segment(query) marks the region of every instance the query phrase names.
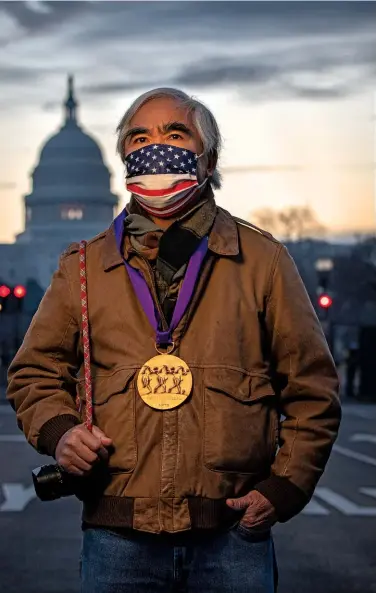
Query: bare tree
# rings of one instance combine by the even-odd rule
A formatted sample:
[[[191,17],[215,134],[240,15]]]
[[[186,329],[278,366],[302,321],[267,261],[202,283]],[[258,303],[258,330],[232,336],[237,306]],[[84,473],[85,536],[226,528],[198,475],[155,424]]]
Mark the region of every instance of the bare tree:
[[[256,211],[252,212],[249,218],[250,222],[251,222],[272,233],[277,234],[279,229],[279,223],[278,212],[270,208],[264,208]]]
[[[323,236],[325,229],[318,221],[312,209],[308,207],[291,207],[284,210],[279,211],[268,208],[258,210],[251,213],[250,220],[256,224],[275,234],[280,236],[287,241],[296,241],[305,238]]]

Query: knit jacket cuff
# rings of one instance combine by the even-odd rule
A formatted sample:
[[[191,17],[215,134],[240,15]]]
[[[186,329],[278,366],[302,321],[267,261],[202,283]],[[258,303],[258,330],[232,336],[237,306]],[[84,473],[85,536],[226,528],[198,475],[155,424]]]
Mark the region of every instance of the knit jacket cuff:
[[[287,478],[279,476],[275,474],[271,474],[267,479],[255,485],[254,489],[259,492],[269,500],[275,509],[278,521],[282,523],[287,521],[303,510],[309,500],[307,495]]]
[[[55,451],[60,438],[71,428],[76,425],[80,424],[80,420],[76,416],[69,414],[62,414],[52,418],[43,424],[40,430],[37,444],[37,448],[40,453],[55,457]]]

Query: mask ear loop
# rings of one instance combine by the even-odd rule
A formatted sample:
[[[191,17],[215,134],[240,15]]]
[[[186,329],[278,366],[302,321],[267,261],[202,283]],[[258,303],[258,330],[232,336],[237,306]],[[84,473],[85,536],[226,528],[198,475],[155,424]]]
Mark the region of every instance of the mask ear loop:
[[[201,188],[206,184],[206,182],[210,181],[211,176],[209,175],[207,171],[206,171],[205,175],[206,175],[203,181],[200,185],[196,187],[196,189]],[[199,158],[205,155],[205,151],[204,151],[199,155],[197,155],[197,162]],[[196,175],[197,173],[198,165],[198,161],[197,163],[196,168]]]
[[[202,185],[206,182],[208,182],[210,183],[213,176],[214,175],[210,174],[206,171],[206,176],[204,181]],[[197,160],[204,155],[205,155],[205,151],[204,151],[199,155],[197,155]]]
[[[128,175],[127,166],[126,162],[122,163],[124,164],[124,184],[127,189],[127,183]]]

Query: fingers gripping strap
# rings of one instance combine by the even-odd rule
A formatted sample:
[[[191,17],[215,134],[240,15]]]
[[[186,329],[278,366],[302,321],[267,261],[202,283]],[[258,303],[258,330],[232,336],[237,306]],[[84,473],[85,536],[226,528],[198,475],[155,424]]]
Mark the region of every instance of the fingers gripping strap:
[[[86,403],[86,415],[85,424],[90,433],[92,430],[92,384],[90,358],[90,342],[89,329],[88,312],[87,289],[86,256],[86,241],[81,241],[79,248],[80,291],[82,326],[82,336],[84,360],[85,395]],[[80,400],[77,395],[76,404],[79,409]]]

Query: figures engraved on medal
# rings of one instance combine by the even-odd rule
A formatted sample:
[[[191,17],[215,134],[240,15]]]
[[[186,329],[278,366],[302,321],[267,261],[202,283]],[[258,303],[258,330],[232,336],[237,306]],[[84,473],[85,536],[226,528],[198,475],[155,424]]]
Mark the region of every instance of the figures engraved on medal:
[[[186,391],[182,387],[184,384],[184,377],[190,374],[190,370],[181,366],[176,367],[165,364],[160,367],[155,366],[151,367],[146,364],[141,370],[141,382],[143,390],[146,390],[145,395],[166,393],[173,394],[185,395]]]

